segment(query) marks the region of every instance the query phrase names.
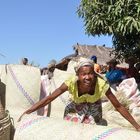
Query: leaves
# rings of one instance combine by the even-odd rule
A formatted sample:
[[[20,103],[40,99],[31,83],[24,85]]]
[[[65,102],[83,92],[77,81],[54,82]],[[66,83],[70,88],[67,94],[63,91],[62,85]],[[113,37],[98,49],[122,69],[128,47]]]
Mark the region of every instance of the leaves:
[[[113,41],[115,48],[116,52],[121,55],[125,53],[130,49],[131,51],[135,50],[132,48],[137,48],[139,42],[140,32],[140,4],[139,0],[81,0],[81,2],[78,8],[77,12],[79,17],[84,19],[86,33],[93,36],[98,35],[100,36],[101,34],[106,35],[106,34],[111,35],[112,33],[113,37]]]

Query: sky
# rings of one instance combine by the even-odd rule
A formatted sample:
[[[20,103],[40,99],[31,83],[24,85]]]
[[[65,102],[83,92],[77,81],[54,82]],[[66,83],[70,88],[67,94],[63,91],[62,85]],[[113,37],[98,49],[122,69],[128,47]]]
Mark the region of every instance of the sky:
[[[76,12],[77,8],[80,4],[80,0],[0,0],[0,64],[19,64],[21,58],[26,57],[29,59],[29,63],[33,62],[40,67],[45,67],[53,58],[58,62],[63,58],[68,55],[75,53],[72,46],[78,43],[84,45],[101,45],[106,44],[104,45],[108,47],[112,47],[112,41],[111,37],[105,36],[96,37],[85,35],[85,29],[83,19],[79,18]]]

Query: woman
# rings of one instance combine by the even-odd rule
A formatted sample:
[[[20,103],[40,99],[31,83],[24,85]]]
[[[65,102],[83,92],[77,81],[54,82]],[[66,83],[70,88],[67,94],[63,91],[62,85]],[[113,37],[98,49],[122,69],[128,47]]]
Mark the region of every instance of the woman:
[[[76,76],[74,76],[65,81],[62,85],[53,92],[50,96],[46,97],[40,101],[35,104],[30,108],[23,113],[19,119],[19,121],[24,114],[29,114],[48,104],[58,97],[59,96],[66,91],[69,91],[72,97],[68,105],[66,106],[64,114],[64,119],[69,120],[76,121],[84,123],[90,123],[92,124],[94,120],[96,124],[103,125],[107,125],[106,120],[105,122],[102,118],[102,114],[101,97],[104,95],[106,95],[112,103],[116,109],[117,110],[119,111],[122,116],[126,119],[139,131],[140,131],[140,127],[134,119],[126,109],[120,104],[116,98],[111,92],[107,83],[107,82],[100,78],[95,74],[92,61],[88,59],[82,59],[77,66],[75,70],[76,70]]]

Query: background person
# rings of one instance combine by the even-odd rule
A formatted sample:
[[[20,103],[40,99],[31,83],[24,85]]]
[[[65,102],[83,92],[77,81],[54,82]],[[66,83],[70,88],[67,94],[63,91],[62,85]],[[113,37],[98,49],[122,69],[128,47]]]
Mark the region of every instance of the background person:
[[[94,71],[98,73],[101,73],[101,68],[99,64],[97,64],[97,57],[93,55],[91,58],[91,59],[94,63]]]
[[[126,75],[125,74],[121,69],[117,68],[117,64],[120,63],[114,59],[111,59],[111,60],[107,62],[108,67],[108,71],[106,72],[105,76],[107,79],[112,88],[116,89],[116,86],[119,85],[120,82],[122,82],[122,80],[126,78]]]
[[[21,63],[21,64],[26,65],[28,65],[28,58],[22,58]]]

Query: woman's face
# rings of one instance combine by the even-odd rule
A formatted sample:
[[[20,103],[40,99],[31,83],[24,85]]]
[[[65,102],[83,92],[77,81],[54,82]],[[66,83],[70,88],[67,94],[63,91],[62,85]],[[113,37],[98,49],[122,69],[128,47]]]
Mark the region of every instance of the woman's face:
[[[84,67],[80,67],[77,73],[78,78],[81,84],[82,84],[86,86],[91,86],[93,83],[95,77],[94,68],[95,67],[89,66],[82,66]]]

